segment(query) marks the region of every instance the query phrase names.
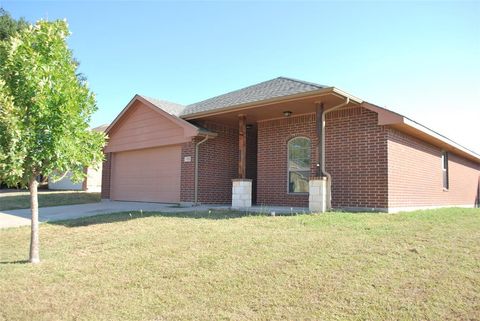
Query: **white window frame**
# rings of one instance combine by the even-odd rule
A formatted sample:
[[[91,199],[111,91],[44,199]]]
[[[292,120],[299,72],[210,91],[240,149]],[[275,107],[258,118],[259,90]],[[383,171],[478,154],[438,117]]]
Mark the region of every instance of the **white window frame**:
[[[296,192],[290,191],[290,172],[303,172],[307,171],[290,170],[290,144],[293,140],[298,139],[305,139],[307,140],[309,144],[310,156],[310,165],[307,172],[311,172],[311,165],[312,159],[311,150],[312,142],[310,138],[303,136],[297,136],[292,138],[287,141],[287,190],[287,194],[296,195],[308,195],[310,191],[304,192]]]
[[[448,191],[450,186],[449,177],[449,156],[447,151],[442,151],[441,159],[442,177],[442,183],[443,189],[444,191]]]

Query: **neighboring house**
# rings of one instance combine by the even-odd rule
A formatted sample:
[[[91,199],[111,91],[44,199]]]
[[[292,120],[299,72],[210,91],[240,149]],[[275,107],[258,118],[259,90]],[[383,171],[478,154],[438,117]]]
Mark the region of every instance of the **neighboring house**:
[[[269,206],[309,207],[316,212],[328,209],[395,211],[446,206],[475,206],[479,201],[480,156],[443,136],[399,114],[364,101],[336,88],[280,77],[184,107],[176,104],[136,95],[106,130],[109,140],[105,149],[106,159],[103,165],[102,197],[113,200],[229,204],[236,208],[248,207],[253,204]]]
[[[83,182],[74,183],[71,179],[71,174],[67,173],[61,180],[55,181],[49,178],[48,187],[51,190],[71,190],[93,192],[101,192],[102,174],[102,166],[96,169],[94,168],[86,168],[87,176]],[[108,123],[103,125],[99,126],[92,129],[94,131],[99,131],[104,132],[108,127]]]

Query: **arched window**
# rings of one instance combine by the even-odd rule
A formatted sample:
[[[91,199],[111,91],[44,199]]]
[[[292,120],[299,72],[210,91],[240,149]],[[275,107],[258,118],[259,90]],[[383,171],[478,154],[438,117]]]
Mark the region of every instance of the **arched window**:
[[[308,193],[309,189],[309,183],[311,159],[311,144],[310,139],[303,137],[298,137],[291,139],[288,143],[288,193]]]

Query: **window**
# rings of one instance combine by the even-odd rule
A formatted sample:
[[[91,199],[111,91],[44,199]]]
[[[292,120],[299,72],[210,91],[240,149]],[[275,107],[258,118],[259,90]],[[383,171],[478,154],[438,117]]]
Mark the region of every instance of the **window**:
[[[449,188],[449,182],[448,163],[448,152],[442,152],[442,164],[443,182],[443,188],[446,190],[450,189]]]
[[[311,162],[311,144],[310,139],[302,137],[298,137],[291,139],[288,143],[288,193],[308,193],[309,189],[310,166]]]

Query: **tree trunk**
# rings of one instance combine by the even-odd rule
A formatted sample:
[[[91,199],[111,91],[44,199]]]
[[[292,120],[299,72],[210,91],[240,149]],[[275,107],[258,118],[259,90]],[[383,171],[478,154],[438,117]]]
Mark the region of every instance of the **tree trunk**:
[[[33,177],[29,183],[30,196],[31,210],[31,235],[30,252],[30,256],[29,261],[34,264],[40,262],[39,249],[39,224],[38,215],[39,217],[38,210],[38,183],[36,177]]]

